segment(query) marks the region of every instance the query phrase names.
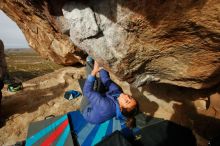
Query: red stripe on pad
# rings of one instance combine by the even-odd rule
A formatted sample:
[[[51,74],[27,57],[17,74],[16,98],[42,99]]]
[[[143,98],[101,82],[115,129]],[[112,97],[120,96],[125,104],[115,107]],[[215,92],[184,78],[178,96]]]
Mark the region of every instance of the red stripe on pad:
[[[67,126],[68,124],[68,119],[64,121],[54,132],[50,134],[48,138],[40,145],[42,146],[50,146],[57,138]]]

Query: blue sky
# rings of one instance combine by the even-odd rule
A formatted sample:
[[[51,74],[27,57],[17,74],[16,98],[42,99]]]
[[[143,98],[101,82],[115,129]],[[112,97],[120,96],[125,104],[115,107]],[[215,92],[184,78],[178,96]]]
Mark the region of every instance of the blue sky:
[[[0,9],[0,38],[3,42],[6,49],[9,48],[29,48],[28,44],[22,32],[19,28],[14,21],[13,21],[6,15]]]

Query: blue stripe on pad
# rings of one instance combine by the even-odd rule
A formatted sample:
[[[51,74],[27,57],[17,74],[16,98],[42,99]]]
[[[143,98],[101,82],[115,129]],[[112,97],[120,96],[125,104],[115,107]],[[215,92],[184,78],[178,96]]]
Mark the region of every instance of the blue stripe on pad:
[[[109,124],[106,132],[106,136],[109,136],[112,132],[113,123],[113,119],[112,118],[109,122]]]
[[[83,117],[80,111],[75,111],[68,114],[72,126],[73,127],[76,134],[77,134],[78,140],[79,145],[84,146],[89,146],[94,145],[101,141],[105,136],[107,136],[111,135],[114,131],[119,130],[119,131],[126,127],[125,125],[125,121],[123,119],[122,121],[117,119],[114,117],[111,119],[101,124],[91,124],[86,121]]]
[[[81,111],[76,110],[78,111],[75,111],[68,113],[69,119],[69,121],[73,127],[74,128],[74,132],[77,134],[81,131],[88,122],[85,120],[80,112]]]
[[[100,126],[100,124],[97,124],[93,129],[84,142],[81,146],[91,146],[93,140]]]
[[[121,124],[119,119],[118,121],[114,116],[113,121],[113,128],[112,132],[117,131],[115,130],[119,130],[120,132],[121,128]]]
[[[79,132],[77,136],[78,136],[78,141],[80,145],[84,142],[95,126],[94,124],[87,123],[85,127]]]
[[[109,123],[110,120],[109,120],[107,121],[106,121],[100,125],[100,126],[92,143],[92,145],[94,145],[101,141],[102,139],[106,134],[106,133]]]

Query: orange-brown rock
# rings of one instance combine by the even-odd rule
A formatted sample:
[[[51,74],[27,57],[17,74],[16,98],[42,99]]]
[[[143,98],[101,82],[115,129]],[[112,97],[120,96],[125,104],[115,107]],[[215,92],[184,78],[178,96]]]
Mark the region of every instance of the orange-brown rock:
[[[137,1],[133,0],[129,1],[124,1],[94,0],[89,3],[81,3],[77,1],[72,1],[65,4],[62,10],[65,17],[70,24],[70,38],[75,44],[96,58],[96,59],[120,78],[138,86],[154,81],[158,81],[161,83],[166,83],[195,88],[205,88],[210,87],[216,84],[220,81],[220,53],[219,49],[220,43],[220,2],[217,0],[202,0],[196,1],[188,0],[184,1],[162,0],[155,0],[151,1],[145,0]]]
[[[126,1],[118,0],[114,1],[108,0],[84,0],[80,1],[50,0],[0,0],[0,7],[5,13],[17,23],[25,35],[31,47],[38,51],[41,55],[50,59],[58,63],[67,65],[79,62],[83,63],[85,56],[82,50],[93,56],[99,63],[118,77],[131,83],[136,86],[141,86],[140,88],[130,88],[132,96],[137,98],[143,111],[148,115],[168,119],[192,128],[197,134],[198,144],[202,139],[206,141],[214,136],[219,132],[220,122],[219,92],[214,92],[210,89],[204,90],[196,90],[191,88],[201,89],[211,87],[220,82],[220,0],[181,0],[177,1],[169,0],[132,0]],[[180,86],[189,87],[189,89],[168,85],[172,84]],[[147,86],[142,86],[149,83],[152,83]]]
[[[198,89],[203,88],[207,88],[217,84],[220,80],[220,53],[219,49],[220,45],[220,4],[219,0],[183,0],[179,1],[167,0],[159,0],[123,1],[97,0],[71,1],[51,0],[30,0],[26,1],[20,0],[1,0],[0,6],[2,10],[16,22],[25,35],[31,47],[37,50],[41,55],[61,64],[72,64],[78,62],[83,62],[84,55],[81,49],[93,56],[97,61],[121,79],[129,82],[136,86],[141,86],[153,82],[167,83],[181,86],[194,88]]]
[[[39,0],[40,1],[31,0],[27,1],[19,0],[0,0],[0,9],[4,11],[13,21],[15,21],[24,34],[31,48],[35,49],[40,55],[53,61],[59,64],[68,65],[74,64],[78,62],[84,63],[85,55],[83,51],[79,49],[70,41],[68,37],[60,33],[54,18],[50,11],[50,7],[49,7],[47,2]]]
[[[219,118],[220,120],[219,114],[220,116],[220,93],[216,93],[210,96],[210,107],[208,108],[213,108],[214,109],[216,118]]]

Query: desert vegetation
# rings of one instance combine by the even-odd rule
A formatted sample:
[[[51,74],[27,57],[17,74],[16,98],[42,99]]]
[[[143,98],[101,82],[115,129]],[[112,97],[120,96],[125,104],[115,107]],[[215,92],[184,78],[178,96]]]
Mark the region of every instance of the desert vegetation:
[[[8,49],[6,50],[5,51],[7,64],[8,66],[8,70],[10,78],[14,78],[20,80],[20,81],[24,81],[43,75],[54,71],[55,70],[62,68],[64,66],[58,65],[50,61],[43,58],[37,54],[34,50],[30,49]]]

